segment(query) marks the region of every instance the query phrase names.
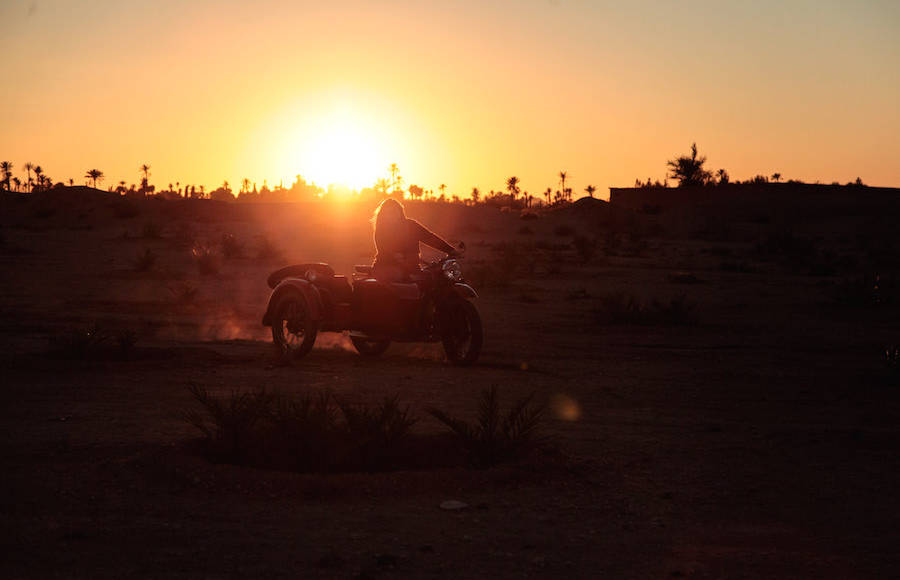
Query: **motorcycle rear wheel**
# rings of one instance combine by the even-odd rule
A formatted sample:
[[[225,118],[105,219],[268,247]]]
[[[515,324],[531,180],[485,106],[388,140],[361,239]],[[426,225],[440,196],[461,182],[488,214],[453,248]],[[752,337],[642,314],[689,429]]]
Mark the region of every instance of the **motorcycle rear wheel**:
[[[444,313],[442,329],[442,341],[446,355],[453,364],[459,366],[469,366],[478,360],[483,342],[483,329],[480,315],[474,304],[467,300],[455,300]]]
[[[309,307],[304,297],[293,292],[280,297],[274,308],[275,315],[272,321],[272,330],[273,342],[283,356],[298,359],[309,353],[315,342],[318,330],[317,325],[312,319]]]

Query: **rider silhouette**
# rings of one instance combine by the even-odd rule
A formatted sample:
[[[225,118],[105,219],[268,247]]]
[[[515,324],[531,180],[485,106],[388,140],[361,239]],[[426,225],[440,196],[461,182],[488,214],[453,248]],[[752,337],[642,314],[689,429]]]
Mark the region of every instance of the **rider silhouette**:
[[[402,204],[395,199],[389,198],[381,202],[375,212],[373,218],[376,255],[373,267],[373,276],[380,281],[389,282],[406,281],[411,273],[418,271],[420,259],[419,246],[420,242],[450,255],[455,255],[455,250],[450,244],[414,220],[406,217]]]

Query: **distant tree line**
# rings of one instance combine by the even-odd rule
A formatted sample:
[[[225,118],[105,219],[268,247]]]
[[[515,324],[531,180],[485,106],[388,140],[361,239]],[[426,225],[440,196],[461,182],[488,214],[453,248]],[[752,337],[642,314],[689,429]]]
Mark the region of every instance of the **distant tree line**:
[[[744,181],[732,181],[727,170],[721,168],[714,172],[706,170],[707,157],[698,153],[697,144],[692,143],[690,155],[683,155],[667,161],[667,172],[664,181],[647,179],[646,181],[635,179],[635,188],[667,188],[669,179],[675,180],[679,187],[711,187],[729,185],[757,185],[771,183],[780,183],[783,175],[779,172],[772,173],[770,177],[760,174]],[[858,176],[854,182],[848,182],[846,186],[866,186]],[[796,184],[803,183],[797,180],[788,180],[787,183]],[[840,185],[837,181],[830,185]]]

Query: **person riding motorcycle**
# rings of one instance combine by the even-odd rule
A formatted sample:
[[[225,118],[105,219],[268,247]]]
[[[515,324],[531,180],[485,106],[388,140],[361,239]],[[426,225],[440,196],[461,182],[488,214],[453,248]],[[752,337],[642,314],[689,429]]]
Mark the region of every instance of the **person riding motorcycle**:
[[[419,271],[420,256],[419,243],[423,243],[452,257],[458,254],[451,245],[415,220],[407,218],[402,204],[395,199],[387,198],[380,203],[373,216],[376,255],[373,267],[373,277],[384,282],[394,282],[407,281],[411,274]]]

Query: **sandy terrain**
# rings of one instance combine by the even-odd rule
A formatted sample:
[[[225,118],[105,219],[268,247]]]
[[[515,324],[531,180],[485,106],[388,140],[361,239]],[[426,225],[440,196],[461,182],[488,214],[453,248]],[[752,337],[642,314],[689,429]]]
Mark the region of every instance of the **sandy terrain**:
[[[287,263],[321,259],[341,273],[372,258],[369,207],[146,202],[128,205],[88,193],[2,199],[0,306],[3,321],[0,522],[4,578],[432,577],[888,577],[898,570],[900,459],[898,374],[884,363],[884,347],[898,343],[898,306],[884,289],[876,306],[841,304],[835,297],[843,282],[897,263],[892,244],[866,251],[858,236],[888,228],[884,215],[796,223],[793,232],[837,256],[820,273],[815,256],[756,247],[776,226],[756,218],[688,236],[667,236],[666,216],[613,215],[604,207],[561,211],[530,222],[492,208],[411,204],[407,212],[453,241],[465,240],[470,249],[464,266],[479,291],[486,336],[482,359],[473,369],[449,366],[436,345],[393,346],[381,359],[361,358],[337,335],[323,341],[308,357],[289,366],[279,364],[260,320],[268,295],[266,274]],[[458,467],[368,474],[300,475],[212,463],[196,452],[197,431],[182,419],[192,383],[223,393],[262,387],[290,394],[325,388],[353,402],[373,402],[396,392],[418,417],[417,432],[438,432],[441,426],[423,411],[431,405],[471,418],[480,391],[495,384],[506,403],[533,392],[552,403],[544,428],[556,448],[524,463],[481,470]],[[685,295],[696,323],[608,324],[596,315],[605,295],[618,290],[647,301]],[[220,260],[216,274],[201,275],[191,250],[206,245],[219,254],[223,234],[232,234],[244,248],[243,256]],[[60,355],[60,336],[96,325],[109,338],[88,357]],[[599,240],[597,253],[583,265],[562,225]],[[438,504],[453,499],[469,504],[463,511],[443,511]],[[149,248],[153,266],[138,272],[138,257]],[[136,346],[118,353],[117,339],[136,338]],[[505,266],[512,269],[508,284],[496,279]],[[263,238],[278,251],[260,255]]]

